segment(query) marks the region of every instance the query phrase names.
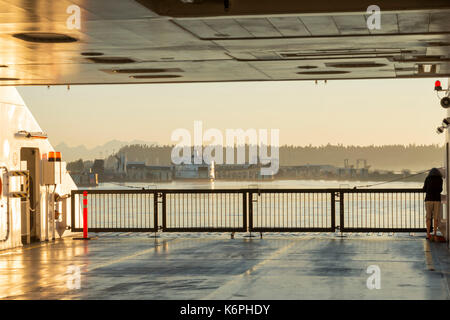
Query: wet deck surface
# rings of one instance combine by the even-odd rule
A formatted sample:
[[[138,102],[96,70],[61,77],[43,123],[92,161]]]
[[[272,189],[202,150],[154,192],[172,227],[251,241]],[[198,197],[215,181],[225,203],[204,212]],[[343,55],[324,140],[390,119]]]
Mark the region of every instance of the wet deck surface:
[[[51,242],[0,252],[0,299],[449,299],[450,257],[445,244],[431,243],[425,240],[423,236],[395,235],[352,235],[342,238],[332,235],[315,234],[266,236],[262,239],[237,237],[232,240],[225,235],[203,237],[180,235],[170,235],[155,239],[143,234],[102,234],[97,240],[78,241],[67,238]],[[377,265],[381,272],[381,288],[369,290],[366,283],[368,277],[367,268],[371,265]],[[67,272],[69,266],[79,266],[81,272],[80,289],[68,289],[67,282],[70,276]],[[73,287],[77,283],[68,281]]]

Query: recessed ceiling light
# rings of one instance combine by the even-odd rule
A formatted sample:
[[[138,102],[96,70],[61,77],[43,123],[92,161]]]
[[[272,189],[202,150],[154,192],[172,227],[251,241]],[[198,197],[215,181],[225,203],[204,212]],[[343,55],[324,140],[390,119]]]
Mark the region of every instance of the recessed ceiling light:
[[[68,43],[77,41],[78,40],[74,38],[64,34],[55,33],[37,32],[32,32],[28,33],[20,33],[12,35],[14,36],[14,37],[28,42],[41,43]]]
[[[439,72],[439,67],[441,67],[437,64],[419,64],[418,67],[418,74],[435,74]]]
[[[423,66],[423,70],[426,74],[427,73],[431,72],[432,66],[434,65],[428,64],[424,64]]]

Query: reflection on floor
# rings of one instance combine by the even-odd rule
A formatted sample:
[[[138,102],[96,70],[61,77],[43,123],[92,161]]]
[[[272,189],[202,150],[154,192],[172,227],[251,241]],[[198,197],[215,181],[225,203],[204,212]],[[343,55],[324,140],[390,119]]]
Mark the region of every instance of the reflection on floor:
[[[241,234],[232,239],[226,234],[165,234],[155,238],[148,234],[124,233],[125,234],[100,234],[98,239],[89,241],[79,241],[67,238],[48,243],[36,244],[28,247],[0,252],[0,299],[450,299],[449,288],[450,256],[445,244],[431,243],[425,240],[424,235],[354,234],[341,237],[335,234],[265,234],[263,239],[245,237]],[[367,273],[368,266],[378,266],[380,271],[380,289],[368,289],[367,279],[377,274]]]

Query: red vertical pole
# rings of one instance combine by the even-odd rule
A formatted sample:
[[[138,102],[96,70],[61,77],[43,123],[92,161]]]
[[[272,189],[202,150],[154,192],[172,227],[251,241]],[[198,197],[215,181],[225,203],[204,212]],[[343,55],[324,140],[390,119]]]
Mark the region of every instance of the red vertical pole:
[[[87,222],[88,217],[88,213],[87,204],[88,204],[87,197],[87,191],[84,191],[83,194],[83,238],[86,239],[88,238],[88,220]]]

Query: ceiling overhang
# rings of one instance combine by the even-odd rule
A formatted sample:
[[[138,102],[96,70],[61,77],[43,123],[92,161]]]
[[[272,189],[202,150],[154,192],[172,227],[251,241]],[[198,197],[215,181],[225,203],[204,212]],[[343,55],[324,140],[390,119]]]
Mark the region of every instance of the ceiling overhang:
[[[375,4],[380,7],[383,11],[428,10],[450,9],[450,4],[448,0],[432,0],[422,1],[400,0],[376,0],[378,1],[369,0],[325,1],[327,2],[315,1],[283,0],[177,0],[136,0],[136,1],[159,15],[179,18],[196,17],[267,15],[305,14],[318,13],[316,14],[337,13],[365,12],[368,7]]]
[[[371,1],[342,0],[325,3],[300,1],[230,0],[227,12],[214,11],[224,4],[223,0],[193,0],[141,1],[129,0],[63,0],[59,1],[35,0],[31,1],[0,0],[0,86],[86,84],[217,82],[230,81],[279,81],[292,80],[450,77],[450,0],[376,1],[382,11],[380,29],[368,29],[366,7]],[[72,5],[80,6],[82,20],[80,29],[67,29],[67,7]]]

